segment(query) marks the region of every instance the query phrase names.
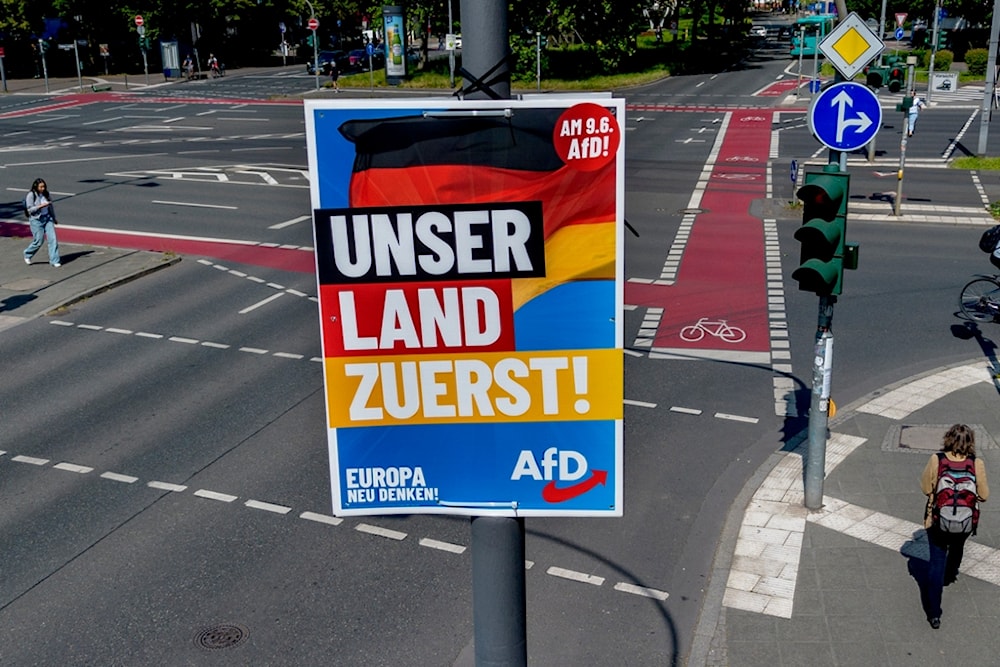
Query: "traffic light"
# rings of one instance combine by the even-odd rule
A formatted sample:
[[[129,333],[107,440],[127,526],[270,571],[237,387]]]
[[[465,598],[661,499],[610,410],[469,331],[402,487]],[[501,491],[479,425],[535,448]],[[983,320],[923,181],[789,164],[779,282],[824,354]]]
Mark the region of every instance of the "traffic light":
[[[901,58],[894,56],[885,57],[884,64],[872,65],[864,68],[863,72],[866,76],[866,82],[869,87],[877,89],[887,85],[889,90],[894,93],[901,90],[905,81],[905,71]]]
[[[50,45],[48,41],[43,39],[39,39],[39,45],[41,53],[44,54],[49,50]]]
[[[306,38],[305,42],[308,47],[313,47],[314,45],[314,31],[310,31],[310,33]]]
[[[792,273],[792,278],[798,281],[800,289],[824,296],[841,294],[844,268],[852,269],[857,267],[857,247],[845,243],[847,209],[850,175],[839,171],[837,165],[828,165],[823,172],[806,172],[805,183],[797,192],[797,196],[803,203],[803,224],[794,234],[795,239],[801,242],[800,266]]]

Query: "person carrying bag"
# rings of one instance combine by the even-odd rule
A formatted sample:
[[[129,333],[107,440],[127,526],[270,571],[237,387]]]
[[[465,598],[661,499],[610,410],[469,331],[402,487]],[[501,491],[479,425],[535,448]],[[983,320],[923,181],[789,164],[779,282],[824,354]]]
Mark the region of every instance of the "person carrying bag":
[[[31,265],[31,259],[47,239],[50,265],[57,268],[61,266],[59,250],[55,229],[57,222],[55,211],[48,191],[46,182],[39,177],[33,183],[25,198],[25,210],[27,214],[32,235],[32,241],[24,251],[23,257],[26,264]]]
[[[925,511],[924,526],[927,531],[930,555],[926,591],[927,618],[932,628],[940,628],[942,610],[941,606],[943,587],[956,581],[964,553],[965,542],[977,530],[979,515],[979,503],[986,501],[989,495],[985,465],[976,455],[974,431],[966,424],[955,424],[944,434],[942,449],[931,456],[921,476],[921,489],[928,498]]]

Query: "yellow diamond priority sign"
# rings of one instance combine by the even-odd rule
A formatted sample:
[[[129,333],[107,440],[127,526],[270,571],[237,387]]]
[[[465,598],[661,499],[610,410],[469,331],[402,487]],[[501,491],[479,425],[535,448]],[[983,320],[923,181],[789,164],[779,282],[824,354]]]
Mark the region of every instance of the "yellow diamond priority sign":
[[[850,80],[880,53],[884,46],[882,41],[860,17],[857,13],[852,12],[837,25],[819,45],[819,50],[845,79]]]

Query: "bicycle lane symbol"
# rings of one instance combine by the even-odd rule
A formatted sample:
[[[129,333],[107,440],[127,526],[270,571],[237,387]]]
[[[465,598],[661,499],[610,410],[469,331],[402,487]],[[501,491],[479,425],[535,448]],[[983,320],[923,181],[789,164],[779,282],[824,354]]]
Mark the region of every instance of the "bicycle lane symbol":
[[[700,318],[695,324],[684,327],[680,330],[679,334],[682,339],[689,342],[700,341],[706,334],[720,339],[728,343],[737,343],[746,339],[746,332],[741,328],[731,325],[725,320],[712,320],[708,318]]]

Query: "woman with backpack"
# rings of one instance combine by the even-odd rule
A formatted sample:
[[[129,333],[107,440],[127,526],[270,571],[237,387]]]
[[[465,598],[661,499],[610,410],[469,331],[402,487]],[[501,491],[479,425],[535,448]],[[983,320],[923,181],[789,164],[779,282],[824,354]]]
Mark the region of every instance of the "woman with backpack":
[[[965,541],[976,532],[979,515],[978,503],[986,501],[989,495],[985,466],[982,460],[976,457],[974,431],[966,424],[954,424],[944,435],[942,449],[931,456],[921,476],[921,490],[928,496],[924,525],[927,530],[930,555],[926,588],[926,610],[929,623],[934,630],[940,627],[942,591],[944,586],[956,581],[963,556]]]

